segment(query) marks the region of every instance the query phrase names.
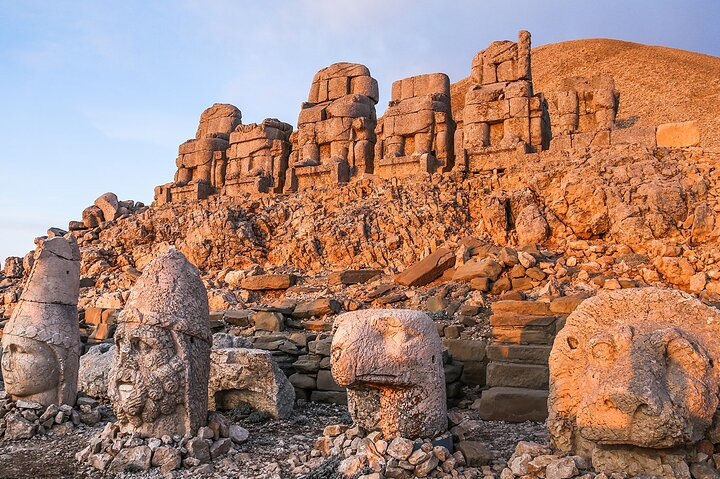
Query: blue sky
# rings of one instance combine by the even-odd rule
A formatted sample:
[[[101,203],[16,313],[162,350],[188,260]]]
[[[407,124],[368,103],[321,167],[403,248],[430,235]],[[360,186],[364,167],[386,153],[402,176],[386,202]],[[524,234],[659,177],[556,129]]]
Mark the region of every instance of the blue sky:
[[[579,38],[613,38],[685,49],[720,56],[720,4],[717,0],[639,1],[435,0],[282,0],[268,1],[194,0],[52,1],[0,1],[0,259],[32,250],[34,238],[51,226],[64,227],[99,195],[112,190],[121,198],[151,202],[154,186],[172,180],[178,144],[194,135],[200,112],[214,102],[230,102],[242,110],[244,124],[274,116],[295,125],[300,103],[306,99],[312,77],[318,69],[340,60],[367,64],[380,86],[379,112],[385,109],[392,81],[412,75],[440,71],[457,81],[468,75],[472,56],[495,39],[516,39],[518,29],[531,30],[534,46]]]

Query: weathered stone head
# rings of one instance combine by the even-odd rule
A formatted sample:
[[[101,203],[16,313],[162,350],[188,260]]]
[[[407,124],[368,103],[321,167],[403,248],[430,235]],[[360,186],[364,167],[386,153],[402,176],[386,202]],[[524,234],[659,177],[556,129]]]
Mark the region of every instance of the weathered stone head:
[[[108,391],[115,412],[123,432],[136,432],[145,437],[159,437],[163,435],[193,434],[206,422],[210,349],[212,337],[209,327],[209,311],[206,291],[197,269],[177,250],[171,249],[151,262],[132,290],[125,308],[119,315],[115,338],[116,348],[113,367],[110,372]]]
[[[16,400],[23,399],[37,402],[44,405],[57,404],[75,405],[80,347],[77,307],[79,288],[80,252],[74,237],[69,234],[61,236],[57,230],[50,230],[49,236],[37,239],[33,266],[26,286],[2,336],[2,372],[6,391]]]
[[[566,327],[557,335],[550,358],[550,387],[548,428],[555,446],[562,451],[597,457],[604,456],[618,445],[655,449],[680,448],[690,446],[708,435],[718,406],[720,346],[716,338],[720,332],[720,312],[679,291],[644,288],[605,293],[585,301],[568,317]]]
[[[355,422],[367,430],[381,430],[387,439],[400,435],[408,438],[433,437],[442,433],[447,429],[446,395],[440,338],[431,319],[423,312],[408,310],[364,310],[342,314],[335,320],[331,353],[332,374],[338,384],[348,388],[348,407]]]

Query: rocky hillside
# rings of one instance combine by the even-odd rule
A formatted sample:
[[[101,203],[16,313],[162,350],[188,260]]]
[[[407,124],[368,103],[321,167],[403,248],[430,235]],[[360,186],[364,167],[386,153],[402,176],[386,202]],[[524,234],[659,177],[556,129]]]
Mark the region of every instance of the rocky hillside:
[[[717,121],[720,110],[720,58],[683,50],[608,39],[585,39],[545,45],[533,49],[532,67],[535,92],[549,92],[555,90],[564,78],[575,76],[611,75],[615,80],[616,87],[620,92],[620,106],[617,119],[626,125],[633,124],[647,126],[670,122],[697,120],[702,130],[701,143],[706,147],[720,147],[720,125]],[[467,88],[468,78],[453,84],[453,107],[462,102],[462,97]]]

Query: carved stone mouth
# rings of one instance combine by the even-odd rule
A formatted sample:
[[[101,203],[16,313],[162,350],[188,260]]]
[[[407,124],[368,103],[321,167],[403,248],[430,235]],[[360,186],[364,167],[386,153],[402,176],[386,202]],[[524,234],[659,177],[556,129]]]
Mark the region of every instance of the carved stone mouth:
[[[124,383],[118,383],[118,392],[121,400],[127,400],[132,393],[134,389],[133,384],[131,383],[126,383],[122,382]]]

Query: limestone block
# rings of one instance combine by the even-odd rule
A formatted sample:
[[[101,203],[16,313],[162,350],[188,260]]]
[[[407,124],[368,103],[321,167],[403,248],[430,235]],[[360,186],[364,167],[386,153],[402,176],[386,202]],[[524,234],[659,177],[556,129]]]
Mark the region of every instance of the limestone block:
[[[379,100],[379,90],[377,80],[369,76],[370,75],[363,75],[351,78],[351,86],[350,90],[352,94],[362,95],[368,97],[376,104]]]
[[[658,147],[676,148],[680,148],[696,146],[700,145],[700,130],[696,121],[689,121],[685,122],[661,124],[657,128],[656,139]]]
[[[113,192],[109,192],[102,195],[95,200],[94,204],[102,210],[105,221],[111,221],[117,218],[120,214],[120,207],[117,196]]]
[[[298,120],[298,125],[301,126],[308,123],[314,123],[322,121],[327,118],[326,113],[326,106],[322,105],[312,106],[304,107],[300,112]]]
[[[287,289],[295,284],[297,280],[296,276],[292,274],[265,274],[263,275],[249,276],[243,279],[240,284],[242,288],[255,291],[270,290],[282,290]]]
[[[196,134],[197,139],[209,137],[212,134],[218,133],[229,135],[241,123],[242,117],[240,110],[235,106],[228,104],[219,104],[217,103],[203,111],[201,115],[199,125]]]
[[[362,97],[346,96],[330,104],[326,109],[328,118],[337,117],[355,118],[362,117],[373,117],[375,114],[374,105],[368,101],[361,101]]]
[[[332,374],[338,385],[348,388],[348,407],[355,423],[368,430],[382,430],[386,440],[399,436],[408,437],[434,437],[447,430],[447,418],[445,384],[440,339],[432,320],[422,312],[407,310],[363,310],[340,315],[335,322],[331,356]]]
[[[179,251],[171,248],[150,263],[133,287],[124,309],[119,316],[115,338],[116,348],[109,380],[108,393],[122,432],[136,433],[142,437],[160,437],[164,435],[193,435],[207,420],[208,380],[212,337],[209,324],[208,294],[197,270]]]
[[[494,281],[498,278],[502,271],[502,266],[496,261],[490,258],[483,258],[479,260],[468,262],[457,268],[453,276],[453,281],[468,281],[478,277],[485,277]]]
[[[720,348],[716,341],[720,320],[720,312],[679,291],[653,288],[640,288],[605,292],[586,300],[568,317],[566,325],[557,336],[550,358],[550,385],[548,429],[553,442],[559,450],[585,455],[605,444],[636,446],[646,451],[662,448],[685,448],[707,436],[718,406],[718,360]],[[631,474],[654,475],[650,470]]]
[[[257,410],[265,412],[277,419],[285,419],[291,415],[295,399],[294,388],[275,362],[270,352],[257,349],[225,348],[211,350],[210,375],[208,390],[209,409],[226,410],[234,409],[245,403]]]
[[[479,411],[480,417],[487,421],[499,421],[518,422],[531,421],[542,422],[547,418],[548,398],[548,391],[506,387],[494,387],[482,392]]]
[[[487,356],[490,361],[503,361],[519,363],[539,364],[544,365],[548,363],[551,347],[546,345],[517,345],[493,343],[487,346]]]
[[[644,146],[653,150],[656,146],[656,127],[642,127],[634,126],[629,128],[617,129],[613,129],[611,132],[611,144],[635,144]]]
[[[549,377],[548,367],[545,365],[516,363],[508,362],[490,362],[487,367],[487,385],[490,387],[500,386],[533,389],[545,389],[548,387]]]
[[[409,267],[395,277],[394,282],[407,286],[422,286],[431,282],[441,276],[445,270],[452,267],[455,263],[455,255],[451,250],[444,248],[438,248],[435,252],[418,262]]]

